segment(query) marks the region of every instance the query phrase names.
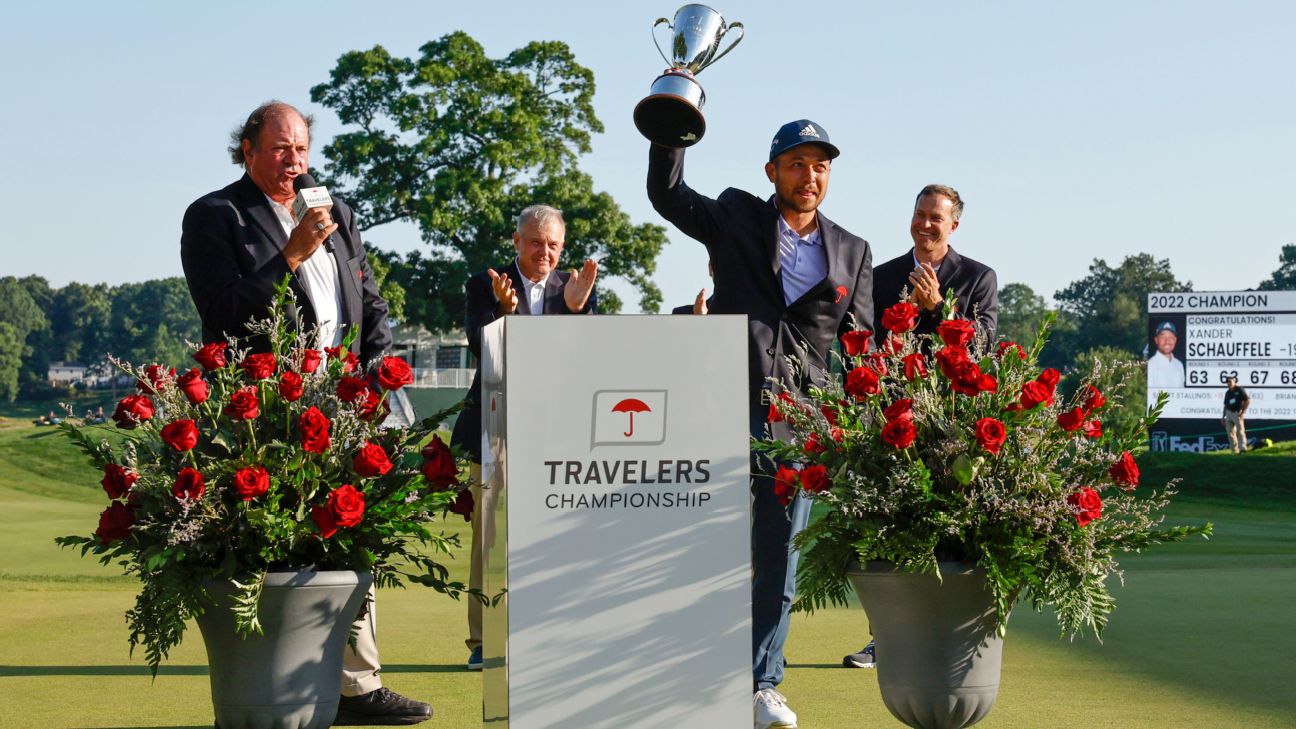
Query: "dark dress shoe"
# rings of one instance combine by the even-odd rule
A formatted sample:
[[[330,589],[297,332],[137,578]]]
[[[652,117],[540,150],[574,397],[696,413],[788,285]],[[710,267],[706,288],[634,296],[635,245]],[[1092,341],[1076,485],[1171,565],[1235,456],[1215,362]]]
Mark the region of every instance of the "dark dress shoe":
[[[340,697],[338,713],[333,726],[403,725],[416,724],[430,719],[432,715],[432,707],[428,704],[407,698],[384,687],[353,697],[344,696]]]

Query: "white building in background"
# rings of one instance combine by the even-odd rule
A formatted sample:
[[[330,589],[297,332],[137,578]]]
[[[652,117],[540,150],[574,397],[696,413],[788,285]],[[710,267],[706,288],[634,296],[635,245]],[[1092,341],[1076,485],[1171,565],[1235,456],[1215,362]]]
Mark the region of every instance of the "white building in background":
[[[477,362],[468,348],[465,334],[461,330],[443,334],[432,334],[421,327],[402,323],[393,325],[393,354],[404,359],[414,369],[414,382],[405,389],[416,419],[426,418],[461,401],[471,384]],[[453,416],[443,423],[448,428],[453,422]]]
[[[63,386],[70,385],[84,378],[87,370],[86,365],[74,362],[54,361],[49,362],[47,378],[50,385],[55,386]]]

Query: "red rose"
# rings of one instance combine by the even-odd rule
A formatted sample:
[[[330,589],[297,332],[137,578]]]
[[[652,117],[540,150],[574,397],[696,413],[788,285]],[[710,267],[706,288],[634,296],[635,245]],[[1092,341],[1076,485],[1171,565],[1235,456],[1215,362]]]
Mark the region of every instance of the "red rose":
[[[943,375],[947,378],[952,380],[956,378],[963,365],[971,362],[967,350],[961,347],[951,347],[947,346],[938,351],[935,356],[936,360]]]
[[[846,393],[858,399],[862,399],[867,396],[879,394],[881,390],[879,375],[869,367],[857,367],[848,373],[844,388]]]
[[[421,453],[424,460],[420,469],[433,491],[444,491],[458,484],[458,468],[451,451],[438,436],[434,436],[432,440],[423,448]]]
[[[95,532],[95,536],[99,538],[101,544],[106,545],[112,542],[128,538],[130,534],[130,528],[134,523],[134,509],[122,503],[114,502],[107,507],[101,514],[98,528]]]
[[[355,402],[361,398],[370,388],[367,380],[360,377],[345,376],[340,379],[336,388],[336,393],[339,399],[344,402],[351,403]]]
[[[363,493],[355,489],[352,485],[345,484],[330,492],[328,499],[328,507],[335,518],[338,527],[352,527],[361,523],[365,507],[365,501]]]
[[[381,446],[371,443],[366,443],[353,458],[353,467],[356,473],[362,477],[372,478],[387,474],[393,467],[385,451]]]
[[[461,515],[466,522],[470,522],[475,505],[473,496],[471,490],[466,489],[460,492],[449,508],[449,512]]]
[[[256,386],[248,385],[237,390],[231,395],[230,400],[224,409],[225,414],[235,420],[251,420],[259,417],[259,402]]]
[[[1060,374],[1058,370],[1054,368],[1046,368],[1037,378],[1038,381],[1054,389],[1060,380]]]
[[[905,338],[894,334],[888,334],[880,347],[881,351],[890,354],[898,354],[904,350],[905,346]]]
[[[336,533],[338,525],[336,518],[329,507],[324,505],[312,506],[311,515],[312,519],[319,530],[321,538],[326,539],[330,538]]]
[[[830,435],[835,442],[840,444],[844,437],[844,432],[841,428],[837,427],[832,427],[830,430]]]
[[[312,373],[319,367],[322,357],[320,350],[312,349],[306,349],[300,351],[300,368],[302,372],[308,374]]]
[[[784,466],[780,466],[776,473],[774,481],[774,492],[784,506],[790,504],[796,494],[797,486],[799,482],[799,473],[794,469]]]
[[[380,410],[379,406],[382,406],[381,411],[384,416],[390,412],[390,407],[380,394],[372,389],[367,388],[362,393],[362,398],[356,402],[358,415],[363,419],[368,420],[374,417]]]
[[[880,352],[867,355],[867,365],[877,373],[881,377],[886,376],[888,372],[887,363],[887,355]]]
[[[1139,484],[1140,472],[1135,460],[1129,452],[1125,450],[1120,457],[1109,469],[1108,473],[1117,484],[1126,490],[1131,490]]]
[[[1102,426],[1099,420],[1094,419],[1086,422],[1082,425],[1084,436],[1095,439],[1102,437]]]
[[[998,355],[1001,359],[1010,352],[1016,354],[1020,360],[1024,361],[1026,358],[1026,354],[1021,346],[1014,342],[1005,340],[998,343]]]
[[[987,452],[993,454],[998,454],[1006,438],[1006,427],[1002,422],[994,418],[983,417],[974,424],[974,434],[979,445]]]
[[[413,374],[409,365],[400,357],[384,356],[378,370],[378,382],[386,390],[391,391],[398,390],[402,387],[413,382]]]
[[[163,391],[169,381],[173,381],[175,377],[175,369],[156,364],[144,367],[143,378],[137,379],[136,386],[139,391],[145,393],[159,393]]]
[[[900,302],[886,309],[883,313],[882,324],[885,329],[898,333],[910,331],[915,327],[919,312],[916,306],[907,302]]]
[[[770,407],[767,417],[767,421],[771,423],[784,422],[785,418],[781,409],[779,403],[783,404],[784,408],[795,408],[797,404],[795,400],[785,393],[778,393],[775,399],[771,400]]]
[[[900,418],[913,418],[912,408],[914,401],[910,398],[905,398],[896,401],[889,406],[884,411],[884,416],[888,421]]]
[[[1091,413],[1096,410],[1102,408],[1107,402],[1105,398],[1099,390],[1091,384],[1086,384],[1082,391],[1085,396],[1083,407],[1086,412]]]
[[[265,495],[269,488],[269,475],[264,467],[258,465],[240,469],[234,473],[234,485],[236,490],[245,502],[257,497]]]
[[[104,466],[104,477],[100,482],[110,499],[116,500],[124,496],[138,480],[139,476],[133,471],[129,471],[118,464],[110,463]]]
[[[241,369],[253,380],[263,380],[271,377],[275,371],[276,359],[273,353],[248,354],[240,364]]]
[[[208,372],[225,367],[227,363],[225,356],[226,344],[222,342],[215,342],[206,344],[193,354],[193,358]]]
[[[830,405],[822,404],[820,407],[820,411],[829,424],[835,426],[838,424],[838,420],[836,412]]]
[[[294,402],[302,397],[303,393],[303,379],[299,374],[290,370],[285,370],[280,376],[278,386],[278,390],[285,401]]]
[[[1067,502],[1074,507],[1078,524],[1082,527],[1102,516],[1102,502],[1098,493],[1090,487],[1083,487],[1079,492],[1073,493],[1067,497]]]
[[[307,452],[321,454],[326,452],[330,445],[330,420],[317,408],[313,406],[302,413],[298,420],[298,426],[302,436],[302,448]]]
[[[824,453],[826,449],[819,441],[816,433],[812,433],[804,440],[803,449],[808,455],[816,455]]]
[[[1030,381],[1023,385],[1019,401],[1023,409],[1031,409],[1043,403],[1052,404],[1053,398],[1053,391],[1046,385],[1037,381]]]
[[[826,469],[822,464],[816,464],[805,468],[801,471],[800,478],[801,485],[804,490],[812,493],[819,493],[824,491],[831,487],[831,483],[828,477]]]
[[[925,356],[921,353],[917,352],[904,356],[902,360],[906,379],[911,381],[928,376],[928,371]]]
[[[886,423],[882,429],[881,436],[884,442],[898,449],[903,449],[911,446],[916,437],[916,429],[911,418],[897,418]]]
[[[975,337],[975,330],[972,322],[962,319],[943,320],[937,327],[937,333],[947,346],[965,347],[972,342]]]
[[[161,438],[167,445],[180,452],[188,451],[196,446],[198,439],[198,431],[193,420],[185,419],[175,421],[163,427],[160,433]]]
[[[179,473],[172,487],[172,493],[179,500],[196,500],[202,497],[205,491],[204,477],[200,472],[190,467],[184,467]]]
[[[1070,432],[1079,429],[1084,422],[1086,415],[1084,411],[1080,408],[1074,408],[1058,415],[1057,420],[1058,425],[1065,431]]]
[[[348,349],[344,352],[340,347],[326,347],[325,352],[330,359],[340,360],[342,364],[342,373],[349,373],[355,370],[358,364],[358,359],[354,353]]]
[[[128,395],[118,403],[112,417],[118,427],[124,429],[133,429],[139,424],[152,418],[154,413],[153,403],[146,395]]]
[[[177,379],[177,385],[189,402],[196,405],[206,401],[209,395],[207,383],[198,368],[192,368]]]
[[[856,330],[845,333],[841,337],[842,345],[846,355],[852,357],[866,354],[869,350],[872,336],[872,332],[865,330]]]
[[[964,361],[956,366],[957,368],[951,380],[951,389],[956,392],[973,398],[982,391],[994,391],[997,387],[997,382],[991,375],[983,374],[976,363],[969,361]]]

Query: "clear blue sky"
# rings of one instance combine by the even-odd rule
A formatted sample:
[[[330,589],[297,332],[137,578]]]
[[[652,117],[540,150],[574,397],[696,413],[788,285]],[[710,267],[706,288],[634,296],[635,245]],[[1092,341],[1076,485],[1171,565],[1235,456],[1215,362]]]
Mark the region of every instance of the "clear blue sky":
[[[963,223],[952,239],[956,248],[997,268],[1001,283],[1024,282],[1046,297],[1083,275],[1095,256],[1112,263],[1139,251],[1170,259],[1175,273],[1201,290],[1251,288],[1276,268],[1281,245],[1294,241],[1292,196],[1296,158],[1296,2],[897,3],[893,2],[733,2],[715,5],[750,34],[734,52],[699,76],[708,94],[706,138],[689,152],[686,178],[694,188],[715,196],[728,185],[768,194],[762,166],[770,135],[784,121],[807,116],[825,126],[840,149],[823,212],[872,243],[876,263],[906,252],[912,196],[927,182],[953,184],[968,201]],[[456,29],[467,31],[496,58],[534,39],[562,39],[596,76],[596,111],[607,128],[582,166],[637,221],[661,222],[643,194],[647,146],[631,123],[631,109],[663,66],[648,32],[653,19],[673,14],[679,0],[615,2],[24,3],[8,9],[0,33],[3,109],[0,119],[0,213],[5,221],[0,275],[42,275],[57,287],[71,281],[120,283],[181,274],[178,253],[180,218],[189,201],[238,177],[224,150],[228,133],[257,103],[275,96],[317,114],[316,146],[340,129],[332,112],[309,104],[309,87],[324,80],[340,53],[381,44],[395,54],[414,56],[420,44]],[[704,248],[672,230],[656,276],[668,306],[689,302],[706,281]],[[369,244],[404,251],[421,244],[412,226],[392,224],[368,232]]]

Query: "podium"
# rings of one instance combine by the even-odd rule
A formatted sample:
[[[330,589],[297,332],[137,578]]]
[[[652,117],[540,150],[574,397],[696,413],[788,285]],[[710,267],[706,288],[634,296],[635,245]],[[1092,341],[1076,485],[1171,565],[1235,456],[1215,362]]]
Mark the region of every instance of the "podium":
[[[520,729],[659,729],[664,726],[729,728],[751,722],[750,511],[746,320],[739,316],[508,316],[489,325],[482,333],[483,484],[481,541],[487,594],[507,591],[502,604],[484,609],[483,721],[487,726]]]

